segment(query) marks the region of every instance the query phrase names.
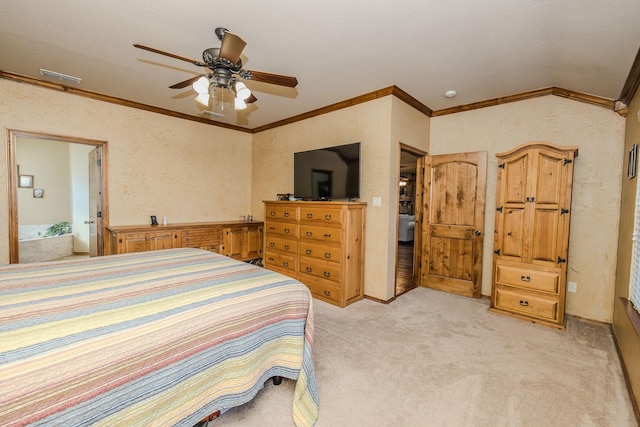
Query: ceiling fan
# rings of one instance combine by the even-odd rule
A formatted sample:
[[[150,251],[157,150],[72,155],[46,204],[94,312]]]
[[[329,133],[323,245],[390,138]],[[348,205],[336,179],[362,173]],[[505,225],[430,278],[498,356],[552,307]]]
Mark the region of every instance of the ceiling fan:
[[[232,89],[235,93],[235,109],[241,109],[246,108],[246,104],[258,100],[240,80],[250,80],[289,87],[294,87],[299,83],[295,77],[243,69],[241,55],[246,43],[242,38],[223,27],[215,28],[215,33],[222,45],[218,48],[209,48],[203,51],[202,62],[139,44],[133,44],[134,47],[180,60],[188,62],[194,65],[208,69],[207,73],[183,81],[170,86],[171,89],[182,89],[192,84],[198,95],[195,100],[208,107],[210,98],[213,98],[216,103],[222,103],[222,98],[217,98],[217,91]],[[221,116],[224,114],[213,114]]]

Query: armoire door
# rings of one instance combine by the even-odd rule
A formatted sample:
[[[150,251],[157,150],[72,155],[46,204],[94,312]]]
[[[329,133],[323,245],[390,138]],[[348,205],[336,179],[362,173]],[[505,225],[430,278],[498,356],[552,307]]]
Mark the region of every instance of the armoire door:
[[[421,285],[453,293],[471,297],[479,297],[481,292],[482,264],[482,254],[484,235],[484,215],[485,205],[487,152],[460,153],[425,157],[424,192],[422,211],[424,215],[422,223],[422,256]]]

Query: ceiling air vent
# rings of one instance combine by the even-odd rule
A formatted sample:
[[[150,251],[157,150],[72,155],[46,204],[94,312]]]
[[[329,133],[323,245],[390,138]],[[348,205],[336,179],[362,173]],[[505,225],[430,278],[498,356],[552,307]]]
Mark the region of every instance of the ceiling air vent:
[[[219,113],[214,111],[206,110],[204,110],[200,112],[202,114],[218,118],[220,117],[224,117],[224,114]]]
[[[40,69],[40,74],[45,77],[55,79],[63,82],[70,83],[79,84],[82,79],[77,77],[72,76],[44,69]]]

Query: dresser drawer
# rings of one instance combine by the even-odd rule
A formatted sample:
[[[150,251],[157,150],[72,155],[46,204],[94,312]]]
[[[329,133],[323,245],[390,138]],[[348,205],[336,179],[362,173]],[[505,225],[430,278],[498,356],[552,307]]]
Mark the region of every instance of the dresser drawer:
[[[267,235],[266,240],[265,246],[267,250],[275,250],[285,252],[292,254],[297,254],[297,250],[298,244],[296,240],[289,239],[285,238],[281,238],[271,235]]]
[[[300,221],[305,222],[309,222],[331,224],[342,224],[342,208],[318,207],[303,207],[300,208]]]
[[[273,219],[280,220],[296,222],[298,219],[297,215],[298,211],[297,207],[287,206],[267,205],[265,209],[265,220]]]
[[[311,239],[320,241],[324,242],[339,243],[341,242],[341,230],[338,228],[326,227],[320,226],[306,225],[302,224],[304,225],[300,225],[300,235],[301,239]]]
[[[508,265],[502,265],[498,263],[496,266],[496,283],[511,285],[528,289],[558,294],[559,290],[560,277],[558,273],[525,269]]]
[[[341,261],[341,247],[333,247],[315,244],[307,242],[300,242],[300,255],[326,261],[337,262]]]
[[[343,300],[341,288],[330,282],[324,281],[308,275],[300,274],[299,280],[308,287],[313,295],[322,300],[336,304],[341,305]]]
[[[266,250],[263,261],[266,268],[270,268],[271,265],[279,269],[282,269],[294,272],[296,271],[296,259],[295,255],[289,255],[271,251]]]
[[[299,261],[299,273],[303,273],[312,276],[338,283],[340,279],[341,268],[339,264],[317,262],[305,257],[301,257]]]
[[[296,239],[299,235],[299,227],[297,224],[282,222],[272,221],[266,222],[265,228],[267,235],[271,234],[275,234],[283,236],[287,236]]]
[[[530,293],[507,287],[496,286],[495,291],[494,300],[495,307],[517,313],[535,317],[547,320],[558,321],[558,299],[556,298]]]

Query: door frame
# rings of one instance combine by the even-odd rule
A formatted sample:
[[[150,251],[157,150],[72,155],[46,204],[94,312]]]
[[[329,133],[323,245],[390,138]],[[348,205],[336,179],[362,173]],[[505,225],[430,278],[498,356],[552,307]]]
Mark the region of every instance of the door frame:
[[[418,287],[421,274],[420,270],[421,264],[422,254],[421,233],[416,232],[420,229],[422,222],[422,207],[420,206],[422,202],[422,184],[424,171],[422,169],[427,152],[400,142],[398,144],[397,159],[396,190],[395,219],[396,226],[395,231],[394,262],[393,270],[394,272],[394,290],[393,294],[395,299],[396,294],[395,289],[395,274],[398,262],[398,219],[399,212],[398,203],[400,196],[401,154],[403,150],[417,156],[416,171],[416,178],[414,201],[415,224],[414,231],[413,266],[413,278],[414,282]]]
[[[101,159],[100,172],[102,177],[99,190],[100,194],[102,225],[97,231],[102,237],[103,244],[98,248],[98,256],[108,253],[104,238],[106,230],[109,224],[108,203],[108,167],[107,141],[96,140],[78,137],[74,137],[37,132],[33,132],[13,129],[7,129],[7,135],[8,199],[9,213],[9,264],[19,263],[19,223],[17,190],[18,186],[17,159],[17,138],[22,137],[89,145],[101,148]]]

